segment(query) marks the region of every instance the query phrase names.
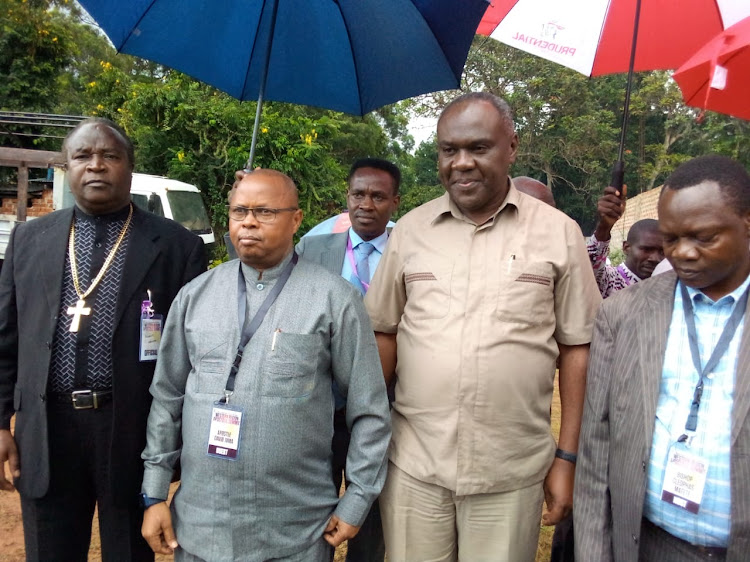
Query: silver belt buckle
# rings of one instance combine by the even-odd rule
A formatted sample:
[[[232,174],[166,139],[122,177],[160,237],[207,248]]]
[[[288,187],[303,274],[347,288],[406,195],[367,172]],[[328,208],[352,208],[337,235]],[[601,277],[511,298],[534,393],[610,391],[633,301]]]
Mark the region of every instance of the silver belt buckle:
[[[73,408],[79,410],[84,409],[92,409],[97,407],[96,400],[96,396],[92,390],[80,390],[78,391],[74,391],[71,393],[72,397]],[[78,400],[85,397],[89,399],[87,401],[83,401],[79,404]]]

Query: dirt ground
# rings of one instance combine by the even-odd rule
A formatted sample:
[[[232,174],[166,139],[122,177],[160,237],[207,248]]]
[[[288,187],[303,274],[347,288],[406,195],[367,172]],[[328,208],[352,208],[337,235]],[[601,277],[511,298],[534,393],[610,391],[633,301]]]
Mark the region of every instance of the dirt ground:
[[[23,530],[21,520],[20,500],[17,493],[0,492],[0,562],[19,562],[24,560]],[[552,532],[551,528],[542,527],[536,562],[545,562],[549,560]],[[92,532],[92,543],[89,555],[89,562],[100,562],[101,556],[98,535],[98,524],[95,517]],[[559,397],[556,384],[552,410],[552,428],[555,436],[559,433],[560,415]],[[336,551],[335,562],[344,562],[347,546],[344,544]],[[156,560],[160,562],[172,560],[172,556],[157,555]]]

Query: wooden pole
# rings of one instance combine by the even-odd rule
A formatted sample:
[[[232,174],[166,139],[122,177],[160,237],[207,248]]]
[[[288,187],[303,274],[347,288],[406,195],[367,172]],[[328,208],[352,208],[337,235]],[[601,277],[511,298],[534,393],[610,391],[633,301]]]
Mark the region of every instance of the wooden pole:
[[[18,168],[17,204],[17,222],[26,222],[28,195],[29,171],[25,162],[21,162]]]

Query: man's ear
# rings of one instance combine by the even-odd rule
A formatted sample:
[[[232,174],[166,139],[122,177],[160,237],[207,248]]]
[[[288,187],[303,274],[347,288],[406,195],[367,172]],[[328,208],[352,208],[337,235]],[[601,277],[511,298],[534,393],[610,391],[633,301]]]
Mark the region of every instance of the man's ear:
[[[293,220],[294,227],[294,231],[292,232],[296,233],[300,226],[303,218],[303,212],[301,209],[297,209],[293,214],[292,220]]]
[[[630,245],[627,241],[623,241],[622,248],[624,254],[628,255],[629,253]]]

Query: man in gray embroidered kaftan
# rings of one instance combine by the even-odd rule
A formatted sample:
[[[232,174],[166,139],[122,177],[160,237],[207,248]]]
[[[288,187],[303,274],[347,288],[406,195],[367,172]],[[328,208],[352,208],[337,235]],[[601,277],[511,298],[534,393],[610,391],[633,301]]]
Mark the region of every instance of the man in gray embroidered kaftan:
[[[293,238],[302,218],[294,182],[282,173],[258,169],[247,175],[230,193],[229,231],[240,259],[223,264],[196,279],[177,295],[166,325],[152,388],[153,403],[149,417],[143,489],[145,506],[143,533],[155,552],[175,552],[176,560],[329,561],[330,549],[355,535],[386,477],[386,453],[391,433],[387,396],[373,331],[359,294],[346,280],[294,255]],[[350,483],[341,499],[331,480],[331,464],[334,403],[330,388],[334,379],[347,397],[347,419],[352,435],[347,461]],[[170,507],[165,502],[173,467],[180,460],[183,478]],[[241,356],[238,349],[257,325]]]

